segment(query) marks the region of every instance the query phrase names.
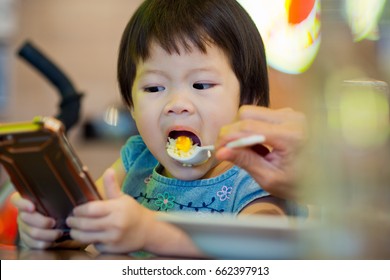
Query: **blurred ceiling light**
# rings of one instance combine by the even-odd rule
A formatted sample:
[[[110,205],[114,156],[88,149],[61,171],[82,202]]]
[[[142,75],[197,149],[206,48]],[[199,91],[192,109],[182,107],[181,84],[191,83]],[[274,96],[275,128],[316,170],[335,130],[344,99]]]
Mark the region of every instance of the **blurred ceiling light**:
[[[113,106],[111,106],[107,108],[105,112],[104,119],[105,123],[112,126],[116,126],[118,125],[119,113],[117,108]]]
[[[320,27],[320,0],[260,0],[256,1],[252,0],[238,0],[239,3],[246,9],[253,19],[257,26],[263,38],[266,50],[268,63],[271,67],[285,73],[292,74],[299,74],[305,72],[312,64],[318,52],[321,40]]]
[[[379,38],[378,23],[382,14],[386,1],[387,0],[345,0],[345,14],[349,25],[352,31],[355,43],[364,39],[373,40],[378,40]]]
[[[379,147],[383,145],[388,141],[389,135],[390,119],[389,96],[388,87],[386,83],[381,81],[367,79],[365,80],[348,80],[344,81],[340,92],[334,92],[330,93],[328,101],[328,106],[332,103],[329,118],[330,124],[340,132],[345,144],[357,148],[366,148]]]

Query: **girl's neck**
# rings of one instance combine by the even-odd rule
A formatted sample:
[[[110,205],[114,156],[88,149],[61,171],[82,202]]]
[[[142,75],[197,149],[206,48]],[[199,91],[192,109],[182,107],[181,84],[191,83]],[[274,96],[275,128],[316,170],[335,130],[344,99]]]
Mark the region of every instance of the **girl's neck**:
[[[227,161],[223,161],[219,163],[207,172],[201,179],[207,179],[211,178],[216,177],[224,173],[228,170],[232,168],[234,166],[233,163]]]
[[[233,167],[234,165],[233,163],[226,161],[222,161],[224,162],[220,162],[209,170],[205,175],[198,179],[208,179],[216,177],[224,173]],[[163,168],[159,173],[165,177],[174,178],[164,167]]]

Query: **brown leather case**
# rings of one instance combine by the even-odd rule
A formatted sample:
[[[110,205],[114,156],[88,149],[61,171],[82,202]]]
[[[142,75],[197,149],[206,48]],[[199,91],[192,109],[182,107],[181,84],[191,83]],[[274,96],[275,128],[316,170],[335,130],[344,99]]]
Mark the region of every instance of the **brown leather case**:
[[[14,186],[22,196],[32,201],[36,206],[37,210],[47,216],[53,217],[57,220],[56,228],[67,230],[65,219],[69,216],[76,205],[101,198],[86,168],[77,157],[66,137],[62,123],[56,119],[48,117],[36,117],[32,122],[0,124],[0,162],[6,169]]]

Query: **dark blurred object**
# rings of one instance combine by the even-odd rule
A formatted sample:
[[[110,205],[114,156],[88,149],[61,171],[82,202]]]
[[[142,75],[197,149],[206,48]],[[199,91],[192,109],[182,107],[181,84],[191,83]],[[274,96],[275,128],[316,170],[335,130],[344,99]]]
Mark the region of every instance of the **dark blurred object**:
[[[36,47],[32,43],[27,41],[22,46],[17,53],[19,56],[28,62],[46,78],[50,83],[54,85],[59,92],[61,99],[60,98],[59,112],[55,118],[62,122],[66,132],[76,124],[79,120],[81,105],[81,100],[82,94],[78,93],[70,80],[59,67],[58,67],[45,55]],[[10,194],[14,192],[14,187],[8,179],[2,181],[3,166],[0,165],[0,244],[18,244],[17,225],[16,220],[17,212],[16,208],[10,202]]]
[[[26,41],[18,52],[18,55],[27,61],[34,67],[52,84],[58,89],[61,99],[59,107],[59,114],[55,117],[64,124],[66,132],[67,131],[78,122],[80,113],[81,103],[80,102],[82,95],[76,91],[71,81],[59,67],[55,65],[52,61],[30,42]]]
[[[128,109],[122,106],[113,106],[108,107],[105,111],[103,115],[96,118],[87,120],[83,126],[83,135],[85,139],[104,140],[108,140],[115,139],[124,140],[133,135],[138,134],[138,132],[134,121]]]

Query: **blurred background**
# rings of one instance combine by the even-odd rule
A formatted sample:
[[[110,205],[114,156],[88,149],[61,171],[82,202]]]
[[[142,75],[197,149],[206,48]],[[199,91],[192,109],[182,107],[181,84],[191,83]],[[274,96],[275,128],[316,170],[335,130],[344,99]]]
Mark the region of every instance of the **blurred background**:
[[[27,40],[31,42],[61,68],[73,82],[77,90],[84,95],[82,99],[81,118],[69,134],[82,159],[89,167],[94,177],[98,176],[118,155],[118,148],[123,143],[121,137],[115,137],[115,132],[120,136],[124,133],[119,129],[106,132],[118,141],[94,141],[85,146],[85,133],[91,139],[94,135],[88,128],[107,114],[112,118],[114,113],[111,107],[120,107],[121,102],[116,79],[116,57],[121,34],[128,20],[141,1],[137,0],[126,1],[122,0],[107,1],[103,0],[64,1],[56,0],[0,0],[0,122],[31,120],[35,115],[53,115],[57,113],[60,100],[56,89],[32,67],[17,55],[18,51]],[[251,11],[260,11],[252,15],[257,23],[264,39],[270,64],[271,104],[272,108],[287,107],[307,111],[313,107],[312,99],[323,94],[326,82],[336,73],[346,73],[338,79],[356,78],[357,73],[374,79],[387,81],[390,76],[390,8],[386,1],[301,0],[289,1],[248,1],[242,0],[241,3]],[[254,2],[264,9],[249,9]]]
[[[116,141],[104,144],[99,141],[93,141],[93,145],[85,145],[83,136],[85,124],[91,120],[101,120],[110,106],[119,106],[121,102],[116,81],[116,58],[121,34],[128,20],[141,1],[107,1],[103,0],[93,1],[56,1],[46,0],[42,1],[6,0],[0,0],[0,29],[8,29],[3,31],[4,35],[0,33],[1,55],[1,65],[0,122],[31,120],[36,115],[46,115],[53,116],[57,114],[59,104],[61,100],[56,88],[51,84],[37,71],[17,55],[18,50],[22,47],[27,40],[31,42],[60,68],[70,79],[78,91],[83,94],[81,113],[79,121],[69,132],[69,136],[84,163],[89,166],[90,171],[95,178],[118,157],[119,148],[121,144]]]
[[[56,89],[35,70],[17,55],[18,50],[28,39],[68,75],[79,92],[83,94],[80,119],[68,134],[75,149],[95,180],[119,155],[119,149],[128,136],[136,132],[121,103],[116,78],[116,64],[117,52],[122,31],[134,11],[142,1],[109,0],[34,0],[0,0],[0,122],[27,121],[38,115],[56,115],[60,100]],[[328,110],[329,91],[336,92],[346,80],[377,80],[386,83],[390,83],[390,1],[382,0],[257,0],[240,0],[241,4],[250,11],[261,32],[266,46],[270,73],[271,93],[271,108],[289,107],[305,112],[314,127],[327,121],[316,115]],[[335,158],[327,158],[321,163],[324,168]],[[388,88],[381,91],[386,97],[383,102],[388,102]],[[318,139],[327,139],[320,131],[313,130],[320,135]],[[388,126],[382,136],[387,141]],[[315,178],[324,178],[330,174],[326,173]],[[309,181],[304,184],[312,184],[315,180]]]

